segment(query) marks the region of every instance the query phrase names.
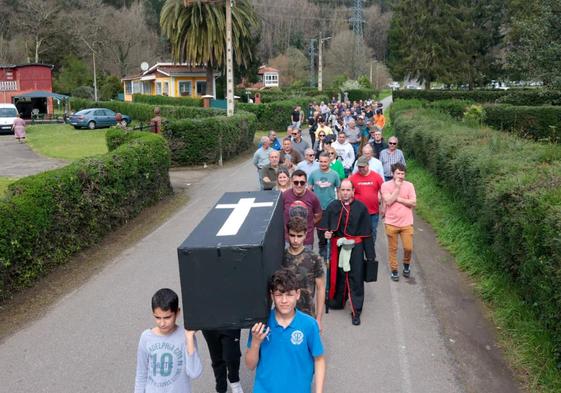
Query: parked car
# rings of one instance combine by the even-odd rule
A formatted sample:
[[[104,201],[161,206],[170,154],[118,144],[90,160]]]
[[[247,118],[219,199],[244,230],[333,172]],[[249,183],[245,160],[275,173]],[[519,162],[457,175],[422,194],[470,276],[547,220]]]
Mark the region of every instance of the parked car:
[[[72,125],[77,129],[86,127],[91,129],[114,126],[117,123],[115,119],[116,112],[105,108],[89,108],[78,111],[69,117],[68,123]],[[123,120],[129,125],[132,119],[129,116],[122,114]]]
[[[395,82],[392,82],[387,85],[388,87],[389,88],[393,90],[399,90],[400,88],[400,84],[401,83],[393,81]]]
[[[12,133],[12,127],[13,123],[17,116],[18,112],[16,106],[12,104],[0,104],[0,132],[5,133]]]

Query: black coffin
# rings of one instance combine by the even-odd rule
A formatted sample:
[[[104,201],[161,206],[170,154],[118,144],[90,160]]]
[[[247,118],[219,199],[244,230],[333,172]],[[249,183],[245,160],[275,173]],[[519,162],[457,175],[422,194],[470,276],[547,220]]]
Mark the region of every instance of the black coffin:
[[[178,249],[179,266],[184,320],[185,326],[191,330],[208,329],[206,330],[248,328],[258,321],[267,321],[270,308],[270,298],[267,287],[270,276],[280,267],[284,249],[283,210],[280,193],[275,191],[262,191],[258,192],[226,192]]]

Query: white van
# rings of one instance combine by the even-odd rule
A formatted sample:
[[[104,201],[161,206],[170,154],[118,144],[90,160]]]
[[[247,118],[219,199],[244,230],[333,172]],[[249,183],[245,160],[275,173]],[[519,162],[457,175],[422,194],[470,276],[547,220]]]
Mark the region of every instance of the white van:
[[[4,104],[0,103],[0,132],[11,132],[12,127],[13,123],[17,116],[18,112],[16,106],[12,104]]]

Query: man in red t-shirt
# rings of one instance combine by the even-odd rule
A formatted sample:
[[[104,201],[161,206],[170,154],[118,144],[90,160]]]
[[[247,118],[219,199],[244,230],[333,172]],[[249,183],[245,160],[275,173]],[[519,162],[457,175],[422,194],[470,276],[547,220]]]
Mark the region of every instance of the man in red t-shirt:
[[[375,247],[377,232],[377,228],[379,220],[379,195],[381,187],[384,181],[379,174],[371,170],[369,166],[369,159],[365,156],[361,156],[357,161],[358,172],[354,174],[349,178],[353,185],[355,190],[354,195],[355,199],[361,201],[367,208],[371,219],[372,239]]]

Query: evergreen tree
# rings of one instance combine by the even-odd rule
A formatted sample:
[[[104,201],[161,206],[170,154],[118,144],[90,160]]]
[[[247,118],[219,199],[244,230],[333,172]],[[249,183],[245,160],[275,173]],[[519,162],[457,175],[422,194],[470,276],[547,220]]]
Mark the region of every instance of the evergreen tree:
[[[561,86],[561,77],[559,73],[561,66],[561,26],[560,22],[561,12],[561,0],[539,0],[529,1],[511,0],[509,9],[510,25],[507,41],[507,67],[513,77],[523,79],[532,78],[542,80],[546,86]]]
[[[460,30],[462,25],[460,17],[460,10],[456,1],[448,0],[404,0],[397,3],[394,7],[394,11],[388,36],[389,42],[388,65],[393,78],[400,79],[407,77],[417,78],[421,83],[425,83],[425,88],[429,89],[431,81],[439,80],[449,81],[454,80],[457,62],[465,59],[465,53],[463,53]]]

